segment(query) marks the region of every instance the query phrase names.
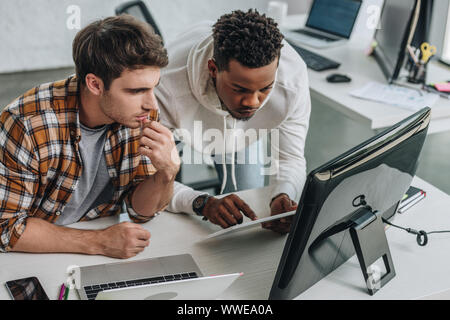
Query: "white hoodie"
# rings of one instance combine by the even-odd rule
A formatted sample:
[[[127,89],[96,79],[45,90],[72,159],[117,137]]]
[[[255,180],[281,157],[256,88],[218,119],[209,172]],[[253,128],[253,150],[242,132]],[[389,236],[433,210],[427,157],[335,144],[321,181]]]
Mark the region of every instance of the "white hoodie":
[[[214,144],[214,152],[225,158],[224,150],[231,156],[234,165],[234,154],[255,142],[258,136],[248,135],[244,143],[233,142],[233,135],[252,128],[258,133],[262,129],[270,130],[277,129],[279,134],[279,144],[272,138],[272,148],[279,154],[278,173],[270,176],[270,185],[274,185],[271,199],[265,199],[268,204],[273,197],[284,192],[294,201],[298,201],[306,179],[306,162],[304,156],[304,149],[310,114],[310,98],[306,65],[292,47],[284,41],[275,83],[269,96],[251,119],[247,121],[240,121],[232,118],[228,111],[223,110],[208,70],[207,63],[213,56],[212,22],[204,22],[193,27],[187,32],[181,35],[168,46],[169,64],[162,72],[160,84],[155,91],[161,112],[161,123],[169,128],[187,130],[191,135],[182,134],[176,129],[175,134],[182,135],[184,143],[200,153],[211,153],[211,141],[206,140],[203,133],[211,129],[220,131],[225,138],[223,142]],[[196,191],[182,184],[175,182],[174,195],[167,209],[172,212],[184,212],[194,214],[192,207],[193,200],[204,192]],[[199,122],[195,135],[194,121],[201,121],[202,132],[198,132]],[[224,163],[224,180],[227,175]],[[223,181],[222,190],[227,182]],[[237,182],[233,181],[235,187]]]

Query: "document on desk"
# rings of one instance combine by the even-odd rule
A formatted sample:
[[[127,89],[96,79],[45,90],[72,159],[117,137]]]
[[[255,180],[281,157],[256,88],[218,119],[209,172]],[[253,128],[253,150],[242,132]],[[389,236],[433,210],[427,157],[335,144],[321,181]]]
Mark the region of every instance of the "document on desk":
[[[383,84],[376,82],[370,82],[361,88],[350,92],[350,95],[362,99],[375,101],[395,106],[413,111],[417,111],[426,106],[431,107],[434,105],[439,98],[439,95],[432,93],[428,93],[421,91],[394,85]]]
[[[292,211],[267,217],[258,219],[253,221],[251,221],[233,226],[216,232],[209,235],[202,240],[204,240],[209,239],[227,234],[229,234],[234,232],[241,231],[257,226],[264,222],[267,222],[287,217],[294,215],[297,211],[295,210],[293,211]]]

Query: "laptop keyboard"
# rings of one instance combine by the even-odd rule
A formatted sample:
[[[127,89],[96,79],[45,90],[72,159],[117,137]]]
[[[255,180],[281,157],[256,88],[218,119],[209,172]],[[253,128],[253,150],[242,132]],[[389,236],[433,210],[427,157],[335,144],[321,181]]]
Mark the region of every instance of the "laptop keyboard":
[[[88,300],[94,300],[99,292],[112,289],[141,286],[151,284],[181,280],[185,280],[189,279],[198,278],[197,273],[193,272],[189,272],[191,273],[186,273],[160,276],[151,278],[140,279],[125,281],[115,282],[95,285],[85,286],[84,290],[87,296]]]
[[[308,68],[312,69],[316,71],[321,71],[329,69],[334,69],[339,67],[340,63],[317,54],[301,47],[299,47],[288,41],[289,43],[297,52],[302,58],[306,64]]]

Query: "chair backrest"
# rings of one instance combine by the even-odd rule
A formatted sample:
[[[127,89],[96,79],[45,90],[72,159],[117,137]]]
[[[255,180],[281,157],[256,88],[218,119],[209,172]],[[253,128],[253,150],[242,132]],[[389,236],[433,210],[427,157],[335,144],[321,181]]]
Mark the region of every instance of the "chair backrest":
[[[137,0],[139,1],[129,1],[122,4],[118,6],[115,10],[116,15],[129,14],[142,21],[146,22],[153,28],[154,32],[160,36],[163,41],[163,38],[161,33],[149,10],[143,1]]]

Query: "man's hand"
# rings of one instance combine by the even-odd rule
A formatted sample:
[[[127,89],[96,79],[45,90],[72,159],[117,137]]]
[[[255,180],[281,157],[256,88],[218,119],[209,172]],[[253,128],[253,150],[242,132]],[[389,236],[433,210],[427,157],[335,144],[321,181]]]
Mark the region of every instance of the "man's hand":
[[[157,122],[146,119],[143,123],[142,135],[140,141],[140,145],[139,152],[143,155],[149,157],[153,165],[157,170],[166,172],[169,176],[174,178],[179,170],[181,161],[178,154],[172,132],[161,124]]]
[[[297,203],[291,200],[288,195],[284,194],[280,194],[272,201],[271,206],[271,216],[295,210],[297,209]],[[293,215],[288,217],[277,220],[270,221],[262,224],[263,228],[269,229],[273,231],[281,234],[285,234],[289,232],[293,218]]]
[[[252,220],[256,220],[257,216],[245,202],[236,195],[233,194],[220,199],[212,197],[209,198],[203,210],[202,214],[207,218],[213,223],[219,225],[223,228],[227,228],[237,224],[241,224],[243,221],[243,217],[241,211],[246,216]]]
[[[133,257],[144,250],[150,244],[150,233],[141,226],[130,222],[124,222],[100,231],[99,241],[101,246],[101,254],[107,256],[115,258],[126,259]]]

